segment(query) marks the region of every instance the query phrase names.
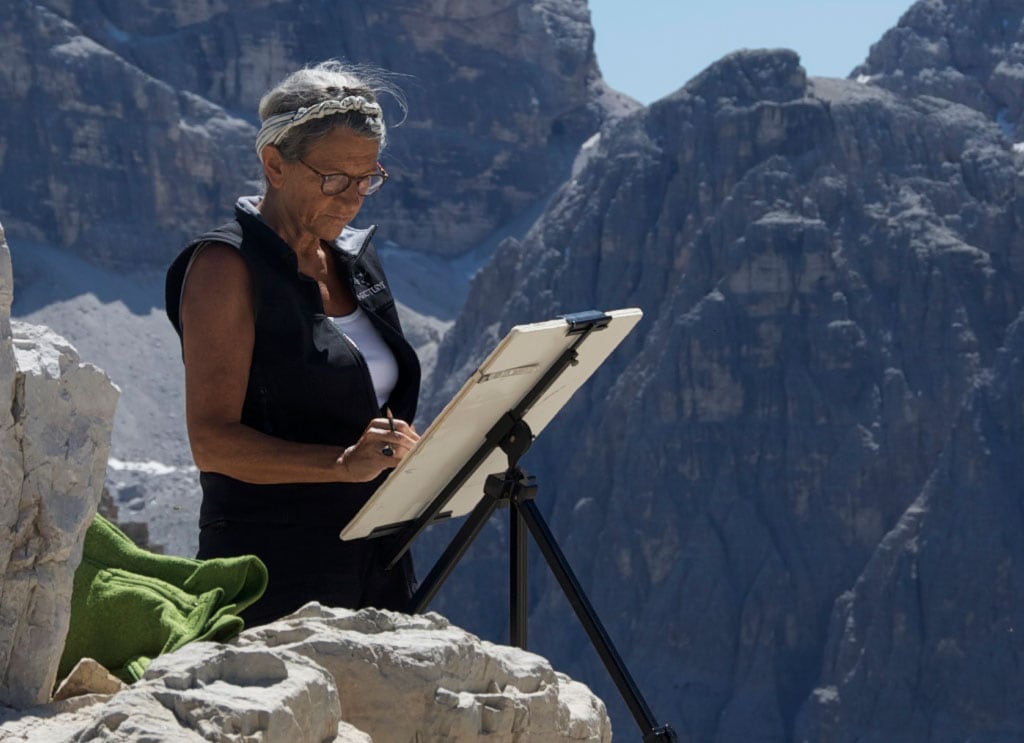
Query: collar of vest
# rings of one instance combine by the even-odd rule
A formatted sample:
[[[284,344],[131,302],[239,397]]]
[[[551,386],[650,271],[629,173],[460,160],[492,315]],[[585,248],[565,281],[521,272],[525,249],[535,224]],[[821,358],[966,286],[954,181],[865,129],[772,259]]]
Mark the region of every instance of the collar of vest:
[[[243,196],[238,199],[235,206],[236,219],[248,231],[261,234],[264,239],[260,242],[266,246],[268,251],[297,269],[297,255],[263,219],[257,208],[261,196]],[[361,257],[377,228],[375,224],[367,228],[354,228],[347,225],[333,243],[327,243],[345,262],[353,262]]]

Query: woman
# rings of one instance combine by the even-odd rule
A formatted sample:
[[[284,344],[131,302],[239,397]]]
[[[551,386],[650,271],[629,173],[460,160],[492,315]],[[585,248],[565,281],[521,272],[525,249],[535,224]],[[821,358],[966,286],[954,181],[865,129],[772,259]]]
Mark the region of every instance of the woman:
[[[376,87],[361,74],[330,61],[292,74],[260,102],[261,127],[255,144],[267,183],[263,197],[242,197],[237,203],[235,220],[192,241],[171,266],[167,279],[166,309],[183,342],[188,435],[202,484],[199,559],[254,553],[268,565],[269,583],[265,596],[242,615],[250,626],[275,620],[313,599],[332,606],[404,609],[415,584],[409,557],[386,572],[395,545],[387,539],[340,542],[338,532],[357,512],[391,469],[419,440],[412,425],[421,380],[418,359],[402,332],[387,282],[370,240],[375,230],[349,227],[365,199],[381,188],[388,176],[377,160],[387,138]]]

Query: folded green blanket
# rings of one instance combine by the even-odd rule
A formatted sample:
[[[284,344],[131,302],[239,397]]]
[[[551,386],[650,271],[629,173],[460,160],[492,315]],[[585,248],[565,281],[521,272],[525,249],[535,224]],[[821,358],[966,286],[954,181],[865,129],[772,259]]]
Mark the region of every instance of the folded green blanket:
[[[141,677],[152,658],[177,649],[189,642],[199,640],[225,641],[238,634],[245,624],[237,614],[261,597],[267,585],[267,567],[255,556],[199,560],[154,554],[139,548],[113,524],[97,514],[86,534],[82,563],[75,573],[69,629],[57,676],[62,680],[82,657],[92,657],[129,684]]]

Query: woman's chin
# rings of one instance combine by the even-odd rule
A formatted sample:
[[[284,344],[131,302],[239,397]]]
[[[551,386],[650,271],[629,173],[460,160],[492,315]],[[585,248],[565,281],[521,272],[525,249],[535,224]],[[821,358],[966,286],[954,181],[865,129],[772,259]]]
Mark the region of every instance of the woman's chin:
[[[321,219],[317,226],[317,231],[322,239],[332,241],[336,239],[350,222],[352,217],[329,216]]]

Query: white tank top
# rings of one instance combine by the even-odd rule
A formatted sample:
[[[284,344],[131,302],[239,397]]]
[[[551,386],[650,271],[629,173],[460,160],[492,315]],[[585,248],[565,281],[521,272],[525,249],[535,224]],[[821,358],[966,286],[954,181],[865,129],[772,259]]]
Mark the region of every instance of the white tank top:
[[[357,348],[362,355],[368,367],[379,406],[383,407],[397,383],[398,377],[398,366],[393,354],[372,322],[362,308],[357,306],[356,310],[348,315],[330,318],[335,324]]]

